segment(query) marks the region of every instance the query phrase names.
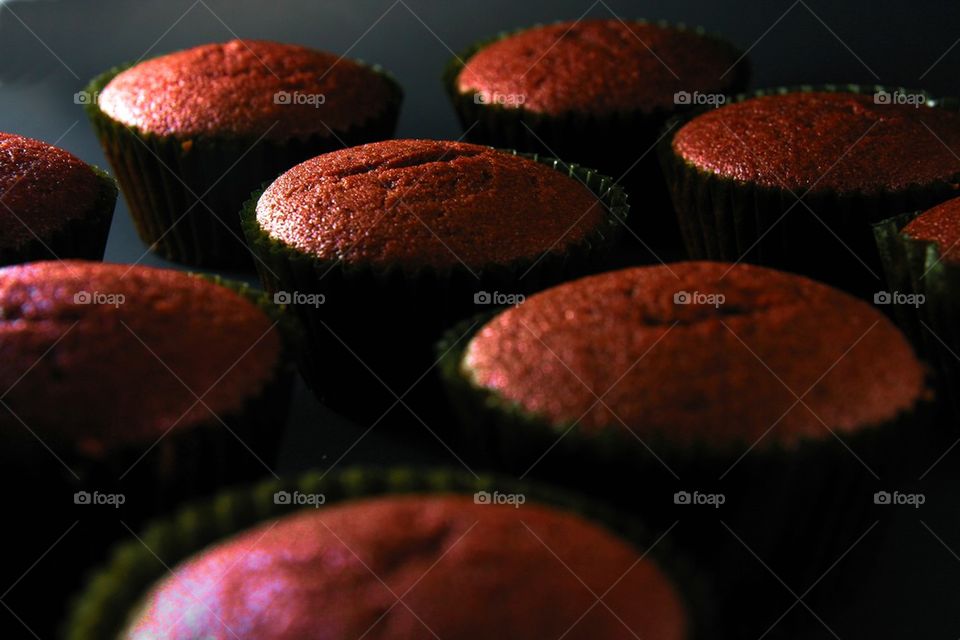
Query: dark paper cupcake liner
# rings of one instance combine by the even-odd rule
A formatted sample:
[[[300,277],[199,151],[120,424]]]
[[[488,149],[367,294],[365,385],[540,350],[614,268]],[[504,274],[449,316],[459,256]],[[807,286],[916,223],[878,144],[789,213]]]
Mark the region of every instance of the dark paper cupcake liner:
[[[595,168],[614,177],[630,193],[637,203],[644,202],[643,214],[634,216],[631,227],[643,241],[656,249],[669,251],[679,244],[675,221],[669,213],[669,201],[654,148],[666,121],[689,108],[682,105],[669,109],[638,110],[601,116],[572,113],[560,115],[549,115],[518,108],[478,102],[476,93],[463,94],[457,88],[457,78],[469,59],[486,46],[540,25],[500,34],[472,45],[449,61],[443,74],[443,83],[468,139],[472,142],[554,156]],[[728,95],[746,91],[751,73],[749,62],[731,43],[700,28],[658,21],[658,26],[689,31],[725,45],[739,61],[730,72]]]
[[[672,551],[669,539],[657,540],[634,519],[576,495],[492,475],[474,476],[463,472],[398,468],[380,470],[370,468],[331,473],[312,472],[295,479],[270,482],[221,494],[213,500],[186,507],[171,519],[153,524],[141,537],[143,543],[131,541],[116,548],[108,565],[95,574],[77,600],[65,626],[65,638],[72,640],[89,640],[118,636],[142,602],[152,584],[167,575],[167,569],[216,542],[260,523],[304,509],[298,505],[278,504],[275,495],[280,491],[322,494],[327,505],[368,497],[397,494],[457,493],[468,494],[486,491],[522,493],[528,500],[576,513],[607,528],[642,550],[649,549],[650,556],[677,586],[691,619],[691,640],[705,640],[711,636],[713,610],[708,588],[689,563]]]
[[[21,246],[0,249],[0,265],[9,265],[41,260],[76,259],[100,261],[103,257],[113,217],[118,191],[116,182],[104,172],[95,167],[91,167],[96,173],[100,182],[100,193],[90,209],[81,216],[69,221],[61,228],[42,238],[33,237]]]
[[[802,593],[869,528],[878,516],[873,493],[905,486],[943,451],[943,442],[929,427],[933,410],[928,400],[889,423],[842,436],[843,445],[828,433],[823,440],[805,440],[790,450],[769,439],[761,448],[748,441],[729,442],[725,447],[679,446],[664,436],[639,438],[620,428],[588,433],[574,424],[554,425],[471,383],[459,367],[471,337],[487,321],[484,317],[453,328],[437,346],[442,382],[457,416],[458,446],[475,453],[479,464],[589,493],[642,516],[651,527],[662,529],[679,522],[673,537],[680,547],[712,572],[718,582],[726,632],[734,637],[759,636],[793,601],[754,554],[798,593]],[[677,492],[724,495],[725,503],[717,508],[678,503]],[[764,623],[763,613],[776,614]]]
[[[873,226],[887,284],[887,290],[880,293],[888,298],[875,300],[883,304],[890,304],[890,310],[896,321],[910,338],[918,352],[936,369],[942,403],[951,410],[954,422],[960,418],[960,293],[960,266],[943,260],[936,243],[913,239],[902,234],[901,230],[922,212],[916,211],[887,219]],[[921,302],[914,304],[899,304],[894,295],[910,295]]]
[[[304,326],[308,345],[300,366],[308,383],[327,404],[365,422],[377,419],[407,390],[416,387],[415,396],[402,404],[419,404],[415,415],[425,420],[433,410],[443,413],[435,396],[442,396],[428,372],[433,363],[432,346],[450,324],[476,313],[479,303],[494,302],[495,294],[525,295],[574,277],[587,275],[606,267],[628,211],[627,196],[611,179],[586,168],[532,155],[527,156],[581,180],[601,201],[605,214],[601,225],[583,241],[561,253],[549,252],[536,259],[524,259],[511,264],[471,270],[461,264],[444,271],[426,268],[410,273],[397,268],[378,269],[313,258],[269,237],[256,221],[257,192],[246,204],[241,217],[249,246],[258,258],[258,268],[265,290],[276,293],[323,296],[323,304],[292,304]]]
[[[303,139],[274,140],[221,137],[197,137],[185,140],[143,132],[117,122],[100,110],[97,98],[109,82],[126,67],[117,67],[95,78],[85,89],[87,114],[121,186],[139,235],[151,249],[167,259],[194,266],[249,269],[253,266],[237,218],[237,211],[253,189],[302,161],[339,148],[388,138],[393,135],[402,99],[402,89],[387,73],[373,67],[394,89],[394,98],[379,117],[335,135],[319,134]]]
[[[810,193],[803,198],[804,206],[788,191],[744,183],[701,170],[687,163],[672,151],[673,138],[682,127],[704,109],[674,119],[667,125],[669,130],[657,147],[660,160],[690,259],[743,261],[801,273],[869,298],[883,285],[880,260],[871,229],[872,224],[903,211],[928,208],[957,194],[957,182],[946,181],[895,192],[863,194]],[[927,92],[880,86],[829,84],[777,88],[736,95],[735,102],[760,96],[796,92],[845,92],[869,94],[885,91],[926,95],[930,107],[960,111],[960,101],[953,98],[931,98]]]

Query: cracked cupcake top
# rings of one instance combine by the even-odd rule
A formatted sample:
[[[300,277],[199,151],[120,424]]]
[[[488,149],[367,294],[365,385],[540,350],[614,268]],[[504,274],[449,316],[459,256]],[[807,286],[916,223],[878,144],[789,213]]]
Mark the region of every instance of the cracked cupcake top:
[[[92,458],[126,444],[150,445],[170,428],[185,429],[214,420],[210,412],[224,419],[241,410],[248,399],[257,396],[279,366],[281,339],[268,316],[251,302],[228,288],[183,272],[135,266],[75,261],[51,261],[4,268],[0,273],[0,383],[5,391],[2,427],[30,439],[26,425],[52,446],[70,447]]]
[[[873,193],[904,190],[914,186],[928,186],[939,182],[960,183],[960,160],[954,150],[960,149],[960,113],[923,105],[895,104],[876,104],[874,96],[839,92],[796,92],[754,98],[709,111],[693,119],[677,132],[672,143],[673,150],[681,158],[699,169],[730,179],[776,189],[804,190],[846,193]]]
[[[637,637],[661,640],[683,640],[689,637],[687,613],[675,587],[650,559],[603,529],[575,515],[529,503],[521,507],[475,504],[471,496],[433,496],[375,498],[296,513],[238,535],[184,562],[152,590],[135,620],[122,637],[129,639],[233,637],[278,640],[313,638],[368,638],[372,640],[431,637],[486,640],[508,633],[509,637],[620,640]],[[604,595],[604,607],[597,607],[591,592]]]
[[[63,227],[68,221],[89,216],[104,186],[97,174],[85,163],[68,152],[38,140],[0,132],[0,245],[7,247],[18,247],[37,238],[44,239]]]
[[[618,271],[578,280],[542,292],[491,320],[471,339],[461,364],[463,372],[478,386],[556,425],[577,421],[581,430],[630,429],[641,438],[655,433],[678,444],[730,441],[791,446],[803,438],[831,438],[827,425],[841,436],[846,432],[879,425],[914,407],[926,394],[925,373],[902,334],[869,304],[807,278],[754,266],[704,262],[691,262]]]
[[[269,186],[256,205],[256,217],[260,227],[274,239],[318,258],[382,267],[397,266],[412,270],[427,267],[446,271],[462,263],[473,269],[537,258],[545,252],[560,252],[580,242],[600,225],[606,215],[603,203],[579,181],[544,164],[486,147],[456,142],[421,140],[392,140],[355,147],[322,155],[294,167]]]
[[[183,139],[198,136],[232,136],[281,140],[344,132],[383,113],[386,104],[397,99],[396,90],[385,78],[366,66],[333,54],[294,45],[252,40],[234,40],[223,44],[207,44],[142,62],[120,73],[109,82],[98,98],[99,109],[116,121],[144,132]]]
[[[925,212],[913,220],[902,229],[901,233],[917,240],[935,243],[938,247],[941,257],[945,262],[953,264],[960,264],[960,198],[955,198]]]
[[[674,94],[681,91],[718,93],[727,92],[738,77],[731,69],[741,55],[732,46],[693,31],[638,21],[607,19],[560,23],[531,28],[485,46],[468,59],[456,81],[460,93],[480,93],[486,101],[553,115],[572,113],[606,115],[618,112],[649,112],[659,109],[676,110]]]

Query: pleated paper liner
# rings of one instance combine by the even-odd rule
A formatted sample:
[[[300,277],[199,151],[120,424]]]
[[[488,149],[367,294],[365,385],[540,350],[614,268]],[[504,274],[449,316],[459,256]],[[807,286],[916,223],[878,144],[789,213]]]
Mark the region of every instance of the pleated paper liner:
[[[502,33],[471,45],[448,62],[443,75],[443,84],[469,141],[492,146],[554,156],[595,168],[619,181],[631,196],[636,213],[631,221],[631,230],[663,260],[678,259],[683,256],[679,235],[654,147],[666,122],[672,117],[689,109],[687,105],[677,105],[671,109],[640,110],[602,115],[572,113],[549,115],[515,107],[480,102],[476,93],[461,93],[457,86],[457,78],[469,59],[486,46],[530,29],[545,26],[540,24],[531,27]],[[747,90],[751,73],[748,59],[727,41],[700,28],[658,21],[657,26],[691,32],[726,46],[732,57],[739,60],[730,71],[727,94],[731,95]],[[638,240],[628,237],[623,239],[626,262],[655,261]]]
[[[473,384],[460,368],[469,339],[486,321],[481,319],[452,328],[437,347],[443,384],[457,413],[458,447],[474,453],[473,462],[585,492],[639,514],[653,529],[664,530],[678,522],[670,537],[715,577],[725,626],[736,637],[760,636],[794,601],[771,571],[799,594],[805,590],[855,543],[861,556],[881,540],[875,532],[856,542],[882,514],[874,504],[875,492],[905,487],[944,451],[944,442],[929,427],[932,411],[929,400],[918,401],[914,411],[885,424],[869,426],[854,434],[843,434],[841,444],[826,429],[823,439],[807,439],[791,449],[776,441],[774,432],[759,445],[745,441],[680,447],[664,435],[635,437],[619,426],[600,432],[588,432],[573,424],[554,425]],[[698,496],[723,496],[723,504],[695,503]],[[843,605],[836,596],[819,605],[825,608]],[[784,626],[778,633],[789,634],[792,630]]]
[[[252,258],[244,243],[237,212],[252,190],[297,164],[312,157],[347,146],[389,138],[393,135],[402,99],[402,90],[393,78],[377,67],[371,67],[393,87],[394,98],[378,117],[335,135],[325,131],[307,138],[277,141],[227,137],[197,137],[185,140],[143,132],[117,122],[100,110],[96,99],[109,82],[126,67],[117,67],[95,78],[85,89],[88,99],[85,109],[123,191],[140,238],[164,258],[188,265],[227,269],[253,269]]]
[[[699,169],[675,155],[672,145],[675,133],[700,112],[674,118],[668,125],[669,130],[657,148],[690,259],[744,261],[804,274],[870,299],[882,284],[881,264],[871,229],[871,224],[904,211],[927,208],[957,194],[957,185],[953,179],[896,192],[843,194],[816,191],[805,196],[801,205],[788,190],[769,188],[726,178]],[[927,107],[960,110],[960,101],[954,98],[932,98],[925,92],[892,87],[831,84],[776,88],[737,95],[735,102],[760,96],[796,92],[844,92],[874,94],[881,91],[928,95]]]
[[[447,493],[468,494],[498,491],[524,495],[529,503],[536,502],[575,513],[610,530],[632,544],[658,565],[676,585],[691,619],[691,640],[705,640],[713,637],[713,609],[708,587],[688,562],[674,552],[669,539],[657,539],[636,520],[580,496],[533,484],[487,474],[479,476],[452,470],[397,468],[383,469],[355,468],[331,473],[311,472],[294,479],[266,482],[220,494],[214,499],[185,507],[172,518],[155,523],[140,536],[142,543],[133,539],[116,548],[109,563],[94,574],[86,589],[77,599],[65,626],[65,637],[71,640],[88,640],[117,637],[141,604],[152,584],[168,575],[168,568],[223,539],[264,522],[301,510],[302,506],[278,503],[274,496],[281,491],[323,494],[327,506],[352,500],[386,495]]]
[[[28,242],[16,247],[0,248],[0,265],[4,266],[34,261],[62,259],[80,259],[98,261],[102,261],[113,217],[118,191],[116,182],[104,172],[95,167],[91,167],[97,175],[101,186],[99,194],[89,211],[69,221],[46,237],[32,237]]]
[[[299,296],[300,303],[291,304],[304,324],[308,344],[300,365],[305,379],[323,402],[368,427],[380,419],[407,424],[421,434],[433,431],[445,428],[448,418],[435,372],[432,348],[439,336],[453,323],[510,296],[526,295],[563,281],[595,272],[606,267],[628,211],[626,194],[607,177],[577,165],[566,165],[554,159],[528,156],[582,181],[600,200],[605,211],[602,223],[582,241],[568,249],[483,268],[459,265],[443,271],[427,268],[412,272],[394,268],[381,269],[312,257],[274,239],[262,230],[256,220],[257,193],[246,203],[242,217],[247,240],[256,257],[264,289],[282,295]]]
[[[901,230],[922,212],[918,211],[892,217],[875,225],[874,232],[887,284],[886,291],[880,292],[887,298],[879,301],[890,305],[889,310],[925,360],[936,370],[942,402],[946,411],[944,417],[955,429],[960,421],[960,264],[943,260],[936,243],[918,240],[904,235]]]

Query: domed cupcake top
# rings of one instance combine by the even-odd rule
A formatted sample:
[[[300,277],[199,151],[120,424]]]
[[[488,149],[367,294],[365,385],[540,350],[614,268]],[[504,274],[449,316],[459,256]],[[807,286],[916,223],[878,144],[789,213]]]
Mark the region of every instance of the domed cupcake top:
[[[259,393],[279,363],[281,341],[272,321],[257,306],[225,287],[187,273],[136,266],[71,261],[34,263],[0,269],[0,356],[5,364],[0,373],[0,386],[4,391],[3,428],[22,431],[25,425],[51,446],[72,446],[92,457],[129,444],[151,444],[170,429],[187,429],[199,423],[206,423],[238,413],[247,399]]]
[[[538,257],[545,252],[558,251],[581,241],[599,226],[605,217],[604,205],[581,182],[539,162],[481,146],[447,141],[393,140],[359,146],[315,157],[283,174],[265,191],[256,206],[256,217],[260,227],[275,239],[315,257],[380,267],[395,266],[413,270],[425,267],[446,270],[465,264],[473,270]]]
[[[935,243],[938,247],[942,259],[949,263],[960,263],[960,198],[955,198],[939,205],[925,212],[913,220],[902,229],[901,233],[917,240]]]
[[[231,136],[280,140],[330,135],[364,123],[384,111],[386,103],[395,99],[396,89],[383,77],[368,67],[336,55],[299,46],[262,41],[235,40],[222,44],[208,44],[144,61],[120,73],[109,82],[98,98],[98,107],[111,118],[146,133],[183,138],[198,136]]]
[[[643,22],[608,19],[560,23],[532,28],[485,46],[468,59],[456,82],[460,93],[479,93],[484,101],[552,115],[578,113],[595,115],[677,108],[674,94],[681,91],[723,92],[731,86],[736,74],[727,72],[737,61],[740,54],[727,44],[692,31]]]
[[[656,566],[629,545],[580,517],[545,507],[475,504],[469,496],[409,496],[371,499],[293,514],[243,533],[188,560],[154,588],[124,637],[133,640],[163,637],[236,637],[275,640],[314,638],[420,638],[488,639],[504,635],[514,638],[624,639],[636,637],[676,640],[688,638],[687,614],[676,590]],[[594,606],[602,593],[604,606]]]
[[[103,187],[100,179],[90,166],[66,151],[40,141],[12,134],[0,132],[0,246],[16,247],[60,229],[69,221],[87,215],[99,197]]]
[[[628,428],[642,438],[654,433],[679,444],[741,442],[790,446],[805,438],[831,438],[829,428],[840,434],[881,424],[914,407],[926,394],[924,370],[901,333],[882,315],[865,302],[803,277],[753,266],[703,262],[690,262],[618,271],[574,281],[541,293],[492,319],[471,339],[461,365],[465,375],[503,400],[558,425],[575,422],[586,432]]]
[[[673,149],[682,159],[700,169],[731,179],[777,189],[872,193],[905,190],[912,186],[957,181],[960,177],[960,160],[951,149],[960,148],[960,114],[945,109],[904,104],[877,104],[873,95],[820,92],[797,92],[765,96],[727,105],[700,115],[682,127],[673,138]]]

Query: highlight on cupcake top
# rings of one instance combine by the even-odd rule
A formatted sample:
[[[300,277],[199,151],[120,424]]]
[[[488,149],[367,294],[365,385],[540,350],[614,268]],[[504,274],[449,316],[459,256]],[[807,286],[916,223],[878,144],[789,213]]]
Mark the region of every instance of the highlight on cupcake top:
[[[281,341],[273,322],[259,307],[228,288],[185,272],[127,265],[74,261],[49,261],[0,269],[0,357],[6,365],[0,371],[0,386],[9,390],[3,400],[8,409],[2,419],[9,437],[31,438],[23,423],[52,446],[63,445],[92,458],[134,443],[152,443],[171,428],[186,429],[212,421],[211,412],[223,418],[240,411],[249,398],[258,394],[280,365]]]
[[[768,188],[843,193],[876,193],[905,191],[912,187],[955,183],[960,177],[960,160],[950,148],[960,148],[960,113],[921,104],[890,103],[873,95],[842,92],[797,92],[760,96],[703,113],[680,128],[673,139],[672,150],[683,160],[701,170],[740,182],[754,183]]]
[[[261,230],[279,242],[314,257],[385,268],[450,270],[465,265],[471,269],[510,264],[522,260],[535,259],[547,252],[560,252],[591,237],[608,217],[605,205],[581,182],[563,172],[533,160],[478,145],[446,141],[416,140],[391,140],[354,147],[318,156],[287,171],[265,190],[256,205],[256,220]]]
[[[0,194],[2,201],[0,208],[0,247],[18,247],[63,228],[70,221],[88,216],[105,188],[102,180],[88,164],[66,151],[41,141],[13,134],[0,132]]]
[[[455,83],[461,93],[476,93],[480,102],[553,115],[572,113],[608,115],[620,112],[651,112],[657,110],[672,110],[687,103],[675,96],[679,93],[723,94],[738,82],[738,74],[731,70],[742,55],[730,45],[692,30],[639,21],[612,19],[557,23],[531,28],[484,46],[467,60]]]
[[[960,198],[955,198],[939,205],[923,213],[915,218],[902,229],[901,233],[911,238],[936,244],[942,260],[947,263],[960,264]]]
[[[642,438],[654,433],[678,444],[742,442],[790,447],[805,439],[821,439],[884,424],[911,410],[928,395],[924,369],[904,337],[885,316],[864,301],[804,277],[755,266],[707,262],[686,262],[665,266],[633,268],[581,279],[544,291],[489,321],[471,340],[461,362],[461,372],[477,387],[492,393],[499,401],[555,425],[575,424],[586,434],[627,427]]]
[[[145,133],[188,139],[197,136],[231,136],[280,140],[318,135],[325,137],[361,125],[383,113],[388,103],[397,100],[398,91],[388,79],[370,67],[334,54],[296,45],[250,40],[234,40],[220,44],[208,44],[146,60],[120,73],[109,82],[98,97],[98,108],[114,120]]]
[[[238,534],[186,560],[152,588],[121,637],[128,639],[234,637],[268,640],[300,640],[304,638],[456,638],[460,640],[510,638],[626,639],[637,637],[665,640],[689,639],[688,612],[679,590],[652,560],[626,542],[575,514],[529,503],[518,509],[509,505],[476,504],[470,496],[430,495],[375,498],[297,512]],[[594,594],[605,594],[599,607]]]

